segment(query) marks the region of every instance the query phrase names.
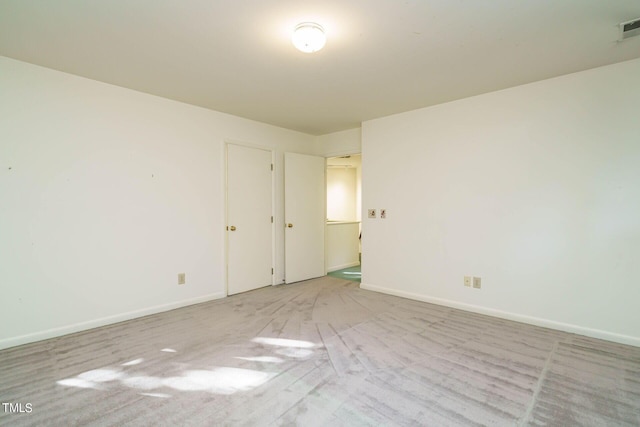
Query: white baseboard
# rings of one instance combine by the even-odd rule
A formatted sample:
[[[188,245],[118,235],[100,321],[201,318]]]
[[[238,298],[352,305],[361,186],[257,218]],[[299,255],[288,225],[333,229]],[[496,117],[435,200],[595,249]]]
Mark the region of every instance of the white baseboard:
[[[562,331],[605,340],[633,346],[640,347],[640,337],[629,336],[601,330],[584,327],[577,325],[564,323],[546,319],[518,314],[455,301],[388,288],[362,283],[359,288],[410,299],[439,305],[514,321],[533,325]]]
[[[360,265],[360,262],[356,261],[354,262],[345,264],[329,267],[327,269],[328,272],[331,272],[344,269],[347,268],[354,267]]]
[[[195,298],[156,306],[133,311],[77,323],[56,328],[50,329],[16,337],[12,337],[0,340],[0,350],[3,349],[61,336],[94,328],[112,324],[166,311],[226,297],[226,293],[215,293]]]

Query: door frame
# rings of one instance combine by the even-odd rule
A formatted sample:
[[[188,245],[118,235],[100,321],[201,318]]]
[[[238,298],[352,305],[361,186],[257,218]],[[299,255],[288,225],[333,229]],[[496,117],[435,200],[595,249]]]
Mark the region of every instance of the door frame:
[[[224,248],[223,252],[224,264],[223,272],[224,278],[225,296],[229,296],[229,290],[228,286],[229,276],[229,252],[229,233],[226,228],[229,222],[228,178],[229,165],[228,160],[228,149],[229,145],[233,145],[262,150],[269,152],[271,155],[272,172],[271,177],[271,215],[274,219],[271,224],[271,263],[273,271],[271,278],[271,286],[275,286],[276,260],[275,211],[275,158],[275,151],[272,147],[240,141],[224,139],[224,151],[223,160],[224,164],[223,173],[224,192],[223,190],[224,204],[224,211],[222,228],[224,235]]]
[[[327,193],[326,178],[328,162],[328,159],[331,158],[350,155],[358,155],[362,156],[362,148],[358,149],[353,149],[345,150],[328,153],[324,153],[325,163],[325,218],[327,213]],[[325,222],[325,275],[329,274],[328,273],[328,246],[327,241],[328,231],[326,221]],[[360,198],[361,196],[360,217],[361,217],[360,224],[361,232],[362,230],[365,216],[363,215],[362,194],[362,180],[361,178]],[[360,260],[361,269],[362,267],[362,260]],[[363,255],[361,251],[361,256]]]

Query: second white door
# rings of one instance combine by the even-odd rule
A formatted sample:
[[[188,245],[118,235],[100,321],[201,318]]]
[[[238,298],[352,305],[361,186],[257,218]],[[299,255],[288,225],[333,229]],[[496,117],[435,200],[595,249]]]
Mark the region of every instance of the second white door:
[[[291,153],[285,153],[285,277],[288,284],[325,275],[324,245],[325,239],[325,187],[325,159],[321,157]]]

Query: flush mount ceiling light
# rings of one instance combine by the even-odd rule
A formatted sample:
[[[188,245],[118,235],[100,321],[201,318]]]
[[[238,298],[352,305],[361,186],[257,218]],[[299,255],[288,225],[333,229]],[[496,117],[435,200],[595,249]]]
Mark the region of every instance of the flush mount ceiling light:
[[[310,53],[315,52],[323,48],[326,42],[326,38],[323,27],[318,24],[310,22],[299,23],[295,28],[292,38],[293,45],[299,50],[306,53]]]

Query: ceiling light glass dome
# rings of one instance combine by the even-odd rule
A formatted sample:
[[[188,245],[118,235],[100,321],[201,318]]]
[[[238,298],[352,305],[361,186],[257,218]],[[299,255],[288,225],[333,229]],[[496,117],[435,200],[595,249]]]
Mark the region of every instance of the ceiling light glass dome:
[[[299,50],[306,53],[310,53],[315,52],[323,48],[326,42],[326,38],[323,27],[318,24],[310,22],[306,22],[296,25],[292,38],[293,45]]]

